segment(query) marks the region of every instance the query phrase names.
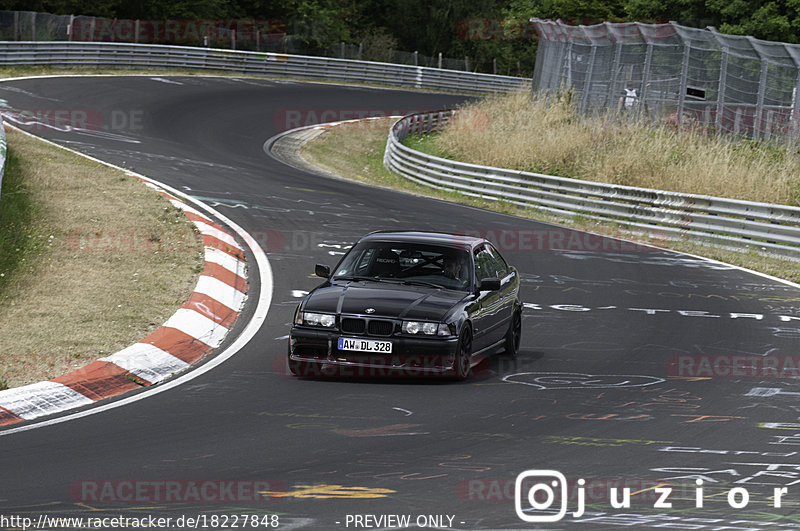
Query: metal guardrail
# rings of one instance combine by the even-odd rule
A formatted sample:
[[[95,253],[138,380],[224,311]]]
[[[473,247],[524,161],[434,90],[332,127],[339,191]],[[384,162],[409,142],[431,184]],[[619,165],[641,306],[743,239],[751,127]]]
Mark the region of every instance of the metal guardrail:
[[[314,80],[372,83],[408,88],[440,90],[472,94],[512,91],[530,87],[531,79],[405,65],[321,57],[162,45],[97,42],[49,42],[33,41],[25,42],[8,41],[0,43],[0,66],[22,66],[53,65],[76,68],[173,68],[221,71]]]
[[[403,145],[402,141],[410,135],[441,131],[456,116],[458,111],[435,111],[409,115],[396,122],[390,130],[384,158],[385,167],[417,183],[439,189],[459,192],[471,196],[504,201],[522,206],[537,208],[562,215],[580,215],[587,218],[618,222],[631,230],[669,238],[688,237],[734,248],[748,247],[800,261],[800,208],[794,207],[607,184],[459,162],[429,155]]]

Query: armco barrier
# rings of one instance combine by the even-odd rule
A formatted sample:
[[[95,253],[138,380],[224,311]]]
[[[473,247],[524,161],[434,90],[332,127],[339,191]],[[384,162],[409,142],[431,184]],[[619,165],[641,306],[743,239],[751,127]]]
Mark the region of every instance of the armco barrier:
[[[307,56],[178,46],[123,43],[91,42],[47,42],[33,41],[25,42],[8,41],[0,43],[0,67],[48,65],[69,68],[133,68],[144,69],[175,68],[274,76],[313,80],[373,83],[409,88],[450,91],[460,93],[477,94],[511,91],[530,87],[530,79],[396,64]]]
[[[439,131],[455,118],[457,111],[436,111],[409,115],[396,122],[390,131],[383,162],[387,168],[423,185],[540,209],[557,213],[616,222],[632,230],[667,237],[687,237],[736,248],[750,247],[800,261],[800,208],[778,205],[607,184],[471,164],[435,157],[407,147],[401,143],[409,135]]]

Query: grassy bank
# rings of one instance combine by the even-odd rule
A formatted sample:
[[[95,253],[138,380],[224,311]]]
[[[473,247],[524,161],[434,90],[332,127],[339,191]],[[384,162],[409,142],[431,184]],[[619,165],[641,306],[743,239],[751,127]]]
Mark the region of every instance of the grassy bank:
[[[548,101],[531,99],[528,92],[496,96],[466,107],[468,117],[442,133],[424,140],[423,150],[465,162],[615,184],[800,206],[800,155],[796,152],[766,143],[710,134],[702,130],[680,130],[675,126],[652,127],[642,122],[578,117],[573,106],[565,98]]]
[[[600,223],[577,216],[573,218],[557,217],[540,210],[469,197],[455,193],[436,190],[416,184],[386,170],[383,164],[383,155],[391,119],[363,123],[345,124],[330,128],[302,148],[301,155],[310,162],[342,177],[371,184],[461,203],[602,234],[632,238],[621,233],[618,226],[612,223]],[[761,256],[753,252],[739,252],[705,246],[691,241],[649,241],[645,242],[730,263],[800,283],[800,269],[795,262]],[[437,141],[435,136],[427,135],[420,137],[411,137],[409,142],[412,147],[426,151],[437,151],[439,155],[453,156],[435,145]]]
[[[202,242],[186,217],[168,201],[135,179],[100,164],[66,152],[18,132],[8,131],[9,154],[0,202],[0,386],[17,386],[55,377],[137,342],[163,323],[188,297],[203,266]]]

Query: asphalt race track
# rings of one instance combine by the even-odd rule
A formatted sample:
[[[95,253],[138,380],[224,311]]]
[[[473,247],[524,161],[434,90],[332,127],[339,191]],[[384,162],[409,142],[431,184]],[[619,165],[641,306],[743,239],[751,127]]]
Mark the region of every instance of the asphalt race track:
[[[208,203],[262,241],[274,274],[274,295],[266,322],[252,342],[223,364],[183,385],[127,405],[58,424],[0,436],[0,516],[165,517],[178,530],[178,518],[205,518],[197,527],[235,529],[233,516],[275,515],[280,529],[394,528],[408,516],[410,526],[467,529],[538,527],[600,529],[632,526],[692,529],[755,529],[800,526],[800,390],[795,369],[800,361],[800,289],[726,266],[691,257],[572,232],[549,225],[301,172],[266,156],[261,145],[278,132],[324,115],[325,121],[357,117],[349,111],[397,113],[456,105],[463,97],[328,85],[222,78],[78,77],[22,80],[0,84],[0,96],[12,109],[84,111],[97,122],[80,130],[33,125],[32,132],[161,181]],[[502,253],[522,271],[523,344],[517,361],[494,357],[465,382],[371,379],[310,380],[286,375],[286,337],[299,294],[320,283],[311,276],[315,262],[333,265],[344,247],[366,232],[381,229],[492,232]],[[525,522],[515,512],[515,478],[525,470],[555,470],[566,478],[568,514],[555,523]],[[563,485],[556,485],[551,509],[523,513],[534,518],[558,517]],[[610,488],[631,488],[630,508],[613,509]],[[787,487],[780,507],[773,507],[774,487]],[[522,506],[529,509],[528,491],[535,477],[523,484]],[[661,504],[655,488],[674,489]],[[581,492],[586,513],[573,517]],[[702,507],[697,507],[697,480],[702,480]],[[249,312],[261,287],[252,285]]]

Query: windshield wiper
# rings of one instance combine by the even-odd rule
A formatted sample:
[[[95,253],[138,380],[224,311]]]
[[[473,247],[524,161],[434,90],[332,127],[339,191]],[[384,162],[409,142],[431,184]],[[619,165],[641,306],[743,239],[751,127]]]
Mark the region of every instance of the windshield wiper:
[[[346,275],[344,276],[337,276],[333,277],[333,280],[367,281],[379,281],[380,279],[374,277],[359,275]]]
[[[403,284],[410,285],[414,285],[432,287],[439,289],[443,289],[443,286],[434,283],[418,280],[407,280],[399,279]]]

